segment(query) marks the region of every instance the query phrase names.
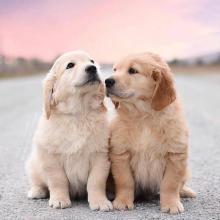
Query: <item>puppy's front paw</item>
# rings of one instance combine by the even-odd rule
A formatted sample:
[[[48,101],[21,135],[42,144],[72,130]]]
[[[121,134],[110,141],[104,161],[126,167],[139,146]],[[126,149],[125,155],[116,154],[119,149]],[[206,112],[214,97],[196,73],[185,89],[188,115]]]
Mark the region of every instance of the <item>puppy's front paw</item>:
[[[177,202],[170,202],[169,204],[169,202],[165,204],[161,204],[161,211],[164,212],[172,214],[178,214],[184,212],[184,208],[181,202],[179,201],[175,201]]]
[[[98,199],[98,198],[96,199],[90,199],[89,204],[91,210],[109,211],[113,209],[112,203],[106,198]]]
[[[59,198],[51,197],[49,200],[49,206],[55,208],[60,209],[58,208],[62,209],[67,208],[71,206],[71,200],[68,198]]]
[[[29,199],[39,199],[46,198],[48,196],[48,192],[45,188],[37,187],[32,187],[29,191],[27,196],[28,196]]]
[[[114,209],[121,210],[126,210],[126,209],[130,210],[134,209],[134,204],[132,200],[128,199],[125,199],[117,198],[113,201],[113,205]]]

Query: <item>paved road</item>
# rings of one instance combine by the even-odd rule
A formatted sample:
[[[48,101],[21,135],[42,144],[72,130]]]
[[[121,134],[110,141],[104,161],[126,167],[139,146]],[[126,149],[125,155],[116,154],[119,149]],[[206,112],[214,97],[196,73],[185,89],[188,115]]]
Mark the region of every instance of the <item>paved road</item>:
[[[160,213],[158,200],[154,200],[143,203],[137,203],[135,210],[122,212],[116,211],[108,213],[94,212],[89,210],[88,204],[84,201],[73,202],[72,208],[63,210],[55,210],[48,207],[48,200],[28,200],[26,197],[27,187],[27,180],[24,171],[24,163],[31,149],[31,140],[41,109],[41,86],[42,76],[36,76],[27,78],[7,80],[0,81],[0,187],[0,219],[24,219],[28,220],[35,219],[194,219],[220,219],[220,110],[220,75],[213,74],[209,76],[199,75],[186,75],[188,76],[178,75],[176,78],[178,89],[182,96],[191,132],[191,149],[190,162],[193,173],[193,178],[190,184],[194,190],[198,192],[198,198],[194,200],[184,199],[183,203],[185,207],[185,213],[177,216],[172,216]]]

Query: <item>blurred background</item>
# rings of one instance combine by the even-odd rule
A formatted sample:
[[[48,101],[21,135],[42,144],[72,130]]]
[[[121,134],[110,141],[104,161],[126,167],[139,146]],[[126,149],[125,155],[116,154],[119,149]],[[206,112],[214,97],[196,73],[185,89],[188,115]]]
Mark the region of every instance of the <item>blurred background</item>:
[[[0,78],[5,77],[10,77],[40,73],[47,71],[56,57],[66,51],[78,49],[82,49],[87,51],[99,62],[106,65],[110,65],[115,61],[127,54],[137,52],[150,51],[158,53],[164,57],[172,66],[175,72],[200,72],[220,72],[220,1],[216,0],[171,0],[167,1],[161,0],[153,0],[155,1],[143,0],[134,1],[128,0],[67,0],[63,1],[53,0],[0,0]]]

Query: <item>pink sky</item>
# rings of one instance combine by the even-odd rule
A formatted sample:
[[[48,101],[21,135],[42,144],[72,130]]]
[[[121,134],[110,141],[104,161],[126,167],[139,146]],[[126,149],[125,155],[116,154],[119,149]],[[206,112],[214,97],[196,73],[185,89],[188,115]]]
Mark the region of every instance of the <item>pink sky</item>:
[[[167,59],[179,58],[220,51],[220,4],[218,0],[156,0],[152,1],[144,0],[133,1],[129,0],[86,0],[76,1],[39,0],[35,1],[21,0],[0,0],[0,52],[10,56],[36,57],[48,60],[52,59],[59,54],[66,51],[77,49],[82,49],[88,51],[97,61],[112,62],[129,53],[147,51],[153,51],[159,53]]]

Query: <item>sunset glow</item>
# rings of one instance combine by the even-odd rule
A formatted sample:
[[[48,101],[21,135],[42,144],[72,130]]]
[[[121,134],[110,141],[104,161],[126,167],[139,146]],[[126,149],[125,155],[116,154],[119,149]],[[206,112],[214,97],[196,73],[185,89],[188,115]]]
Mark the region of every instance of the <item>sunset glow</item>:
[[[36,57],[48,60],[52,59],[59,54],[65,51],[77,49],[83,49],[87,51],[95,58],[100,61],[107,62],[112,62],[129,53],[144,51],[153,51],[159,53],[167,59],[187,57],[213,52],[220,51],[220,2],[217,0],[177,0],[171,0],[167,1],[161,0],[148,1],[144,0],[135,1],[125,0],[90,0],[73,1],[39,0],[35,1],[21,0],[0,0],[0,54],[11,56]]]

